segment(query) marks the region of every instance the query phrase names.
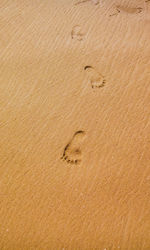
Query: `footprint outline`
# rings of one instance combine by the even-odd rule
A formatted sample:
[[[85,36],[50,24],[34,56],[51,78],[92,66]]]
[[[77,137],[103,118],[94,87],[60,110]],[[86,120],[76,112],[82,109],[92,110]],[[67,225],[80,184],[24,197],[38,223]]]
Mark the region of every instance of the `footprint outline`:
[[[82,140],[80,139],[84,139],[85,135],[85,131],[81,130],[77,130],[79,131],[76,131],[71,139],[67,144],[64,149],[63,154],[61,158],[62,160],[68,162],[66,163],[76,165],[81,163],[82,155],[82,150],[80,148],[80,144],[82,144]],[[77,141],[77,136],[79,137],[78,139]],[[79,138],[81,137],[82,135],[82,138]]]
[[[142,12],[143,10],[143,8],[141,7],[135,7],[133,8],[120,6],[118,5],[116,6],[115,7],[115,8],[117,12],[110,15],[108,16],[112,17],[110,16],[115,16],[119,14],[121,12],[125,12],[129,14],[138,14]]]
[[[91,86],[93,89],[96,88],[101,88],[105,86],[106,82],[106,81],[105,77],[101,74],[93,67],[89,65],[88,65],[84,67],[84,69],[86,72],[89,68],[91,72],[91,69],[93,73],[91,73],[90,82]]]
[[[82,32],[81,27],[80,25],[75,25],[72,29],[71,34],[71,38],[78,41],[83,41],[85,34]]]

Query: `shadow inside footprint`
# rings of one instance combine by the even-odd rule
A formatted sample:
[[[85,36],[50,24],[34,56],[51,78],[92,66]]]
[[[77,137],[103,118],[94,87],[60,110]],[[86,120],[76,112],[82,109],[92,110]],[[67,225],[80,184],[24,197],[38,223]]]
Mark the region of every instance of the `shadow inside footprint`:
[[[84,69],[87,73],[90,83],[92,88],[101,88],[105,86],[106,81],[104,77],[105,76],[103,76],[95,69],[91,66],[85,66]]]
[[[69,143],[68,143],[64,149],[63,156],[60,158],[63,160],[67,162],[67,163],[74,164],[79,164],[81,162],[82,156],[82,144],[83,140],[85,137],[85,132],[83,131],[77,131],[73,136]]]

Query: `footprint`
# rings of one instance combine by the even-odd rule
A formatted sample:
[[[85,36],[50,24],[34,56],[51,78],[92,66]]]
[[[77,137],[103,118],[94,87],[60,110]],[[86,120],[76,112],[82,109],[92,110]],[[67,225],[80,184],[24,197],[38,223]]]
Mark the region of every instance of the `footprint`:
[[[84,34],[81,30],[81,27],[79,25],[75,25],[77,26],[74,26],[71,32],[71,38],[76,40],[81,41],[84,39]]]
[[[60,158],[70,164],[75,164],[73,165],[77,164],[76,165],[80,163],[82,159],[82,143],[85,137],[85,132],[80,130],[80,131],[75,132],[75,133],[70,141],[66,146],[64,149],[63,156]]]
[[[104,77],[105,76],[103,76],[95,69],[91,66],[85,66],[84,69],[87,73],[89,78],[90,83],[92,88],[101,88],[105,86],[106,81]]]
[[[142,8],[140,7],[132,8],[130,7],[116,6],[118,10],[119,9],[121,11],[126,12],[130,14],[137,14],[142,12]]]
[[[99,4],[100,0],[81,0],[76,3],[74,4],[76,5],[81,4],[86,2],[90,2],[94,4],[95,5]]]
[[[114,12],[114,13],[109,15],[111,18],[111,16],[115,16],[119,14],[120,12],[120,10],[116,8],[116,12]]]
[[[141,13],[143,9],[140,7],[132,8],[130,7],[116,6],[116,12],[110,15],[111,16],[117,15],[121,12],[125,12],[129,14],[137,14]]]

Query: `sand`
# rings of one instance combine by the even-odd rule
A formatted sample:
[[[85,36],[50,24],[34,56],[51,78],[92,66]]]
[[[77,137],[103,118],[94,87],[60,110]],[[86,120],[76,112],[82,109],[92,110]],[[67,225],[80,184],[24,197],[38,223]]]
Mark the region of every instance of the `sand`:
[[[142,0],[102,0],[98,1],[66,0],[0,0],[0,7],[0,249],[7,250],[150,250],[150,245],[150,2]]]

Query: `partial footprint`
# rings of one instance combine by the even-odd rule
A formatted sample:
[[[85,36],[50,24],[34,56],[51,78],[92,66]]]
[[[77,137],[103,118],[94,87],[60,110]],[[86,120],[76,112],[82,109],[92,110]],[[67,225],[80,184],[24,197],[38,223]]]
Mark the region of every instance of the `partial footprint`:
[[[129,7],[117,6],[115,7],[121,11],[126,12],[130,14],[137,14],[142,12],[142,8],[141,7],[137,7],[133,8]]]
[[[96,69],[91,66],[85,66],[84,69],[87,73],[88,75],[89,80],[92,88],[101,88],[105,86],[106,81],[104,77],[104,76],[101,75]]]
[[[110,17],[118,15],[120,12],[120,10],[116,8],[115,12],[114,13],[109,15]]]
[[[68,143],[64,149],[63,156],[60,158],[66,161],[67,163],[74,164],[79,164],[81,162],[82,158],[82,144],[85,137],[85,132],[83,131],[77,131],[73,136],[69,143]]]
[[[83,40],[85,35],[82,31],[80,26],[79,25],[75,25],[77,26],[74,26],[71,32],[71,36],[73,40],[74,39],[78,41],[82,41]]]
[[[75,5],[81,4],[86,2],[90,2],[94,4],[95,5],[99,4],[100,0],[81,0],[77,2],[76,1]]]
[[[137,14],[141,13],[143,9],[140,7],[136,7],[134,8],[121,6],[117,5],[119,6],[116,6],[116,11],[112,14],[110,16],[118,15],[120,12],[125,12],[129,14]]]

